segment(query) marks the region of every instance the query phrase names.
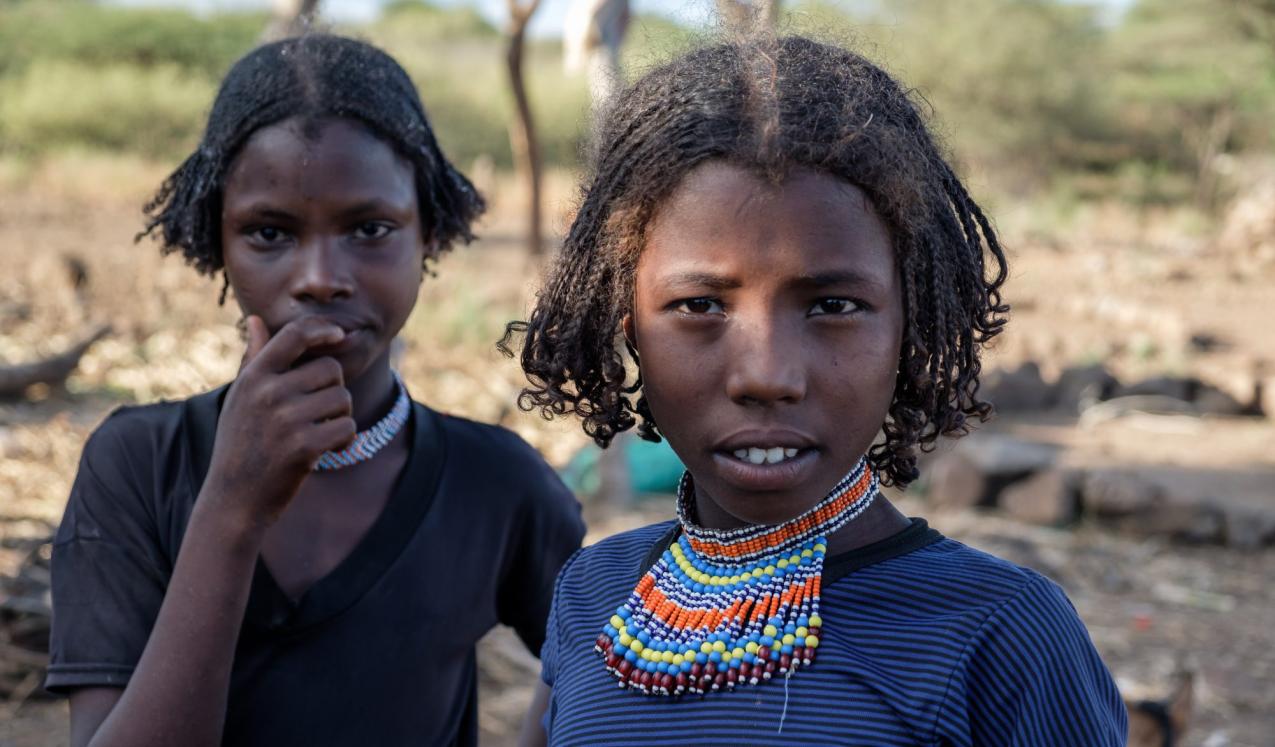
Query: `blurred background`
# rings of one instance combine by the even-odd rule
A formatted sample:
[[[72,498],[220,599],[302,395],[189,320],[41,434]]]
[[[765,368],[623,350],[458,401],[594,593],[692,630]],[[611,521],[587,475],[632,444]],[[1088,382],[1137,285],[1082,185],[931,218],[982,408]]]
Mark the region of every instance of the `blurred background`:
[[[585,503],[591,539],[673,515],[669,490],[679,468],[667,451],[631,439],[602,459],[573,422],[551,423],[516,410],[521,371],[493,349],[506,321],[525,315],[538,275],[570,221],[593,109],[622,81],[718,35],[762,25],[849,45],[884,65],[915,91],[975,197],[995,219],[1010,254],[1012,322],[985,359],[984,393],[998,405],[999,416],[970,437],[925,456],[922,479],[897,500],[947,534],[1044,572],[1064,585],[1128,697],[1168,703],[1180,745],[1271,745],[1275,722],[1275,440],[1275,0],[849,0],[821,2],[718,0],[486,0],[445,2],[354,0],[0,0],[0,746],[31,747],[66,743],[65,705],[39,690],[48,628],[48,538],[60,517],[84,439],[115,406],[189,396],[233,378],[242,350],[233,307],[215,304],[220,285],[133,238],[142,226],[141,206],[196,142],[220,78],[233,61],[264,39],[314,26],[360,36],[386,48],[413,75],[446,152],[490,199],[478,241],[440,260],[403,335],[399,367],[416,398],[442,410],[505,425],[526,437],[564,474]],[[536,677],[536,665],[511,636],[497,630],[482,646],[482,727],[488,744],[509,744]],[[1149,744],[1163,744],[1156,724],[1134,711]]]

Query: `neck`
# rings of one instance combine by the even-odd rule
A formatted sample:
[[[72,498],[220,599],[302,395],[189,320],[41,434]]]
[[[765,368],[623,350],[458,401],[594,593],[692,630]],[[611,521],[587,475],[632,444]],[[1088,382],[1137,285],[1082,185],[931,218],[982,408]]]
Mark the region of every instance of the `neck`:
[[[828,555],[835,555],[869,545],[898,533],[910,525],[910,520],[894,506],[884,495],[878,494],[871,504],[858,516],[828,536]],[[742,520],[725,510],[694,482],[694,492],[695,522],[706,528],[717,529],[738,529],[755,525]],[[810,507],[817,505],[826,496],[820,496],[810,503]],[[784,521],[789,521],[798,517],[792,515]]]
[[[352,398],[352,413],[359,431],[367,430],[385,416],[391,410],[397,395],[397,390],[386,353],[377,359],[356,379],[344,383]]]

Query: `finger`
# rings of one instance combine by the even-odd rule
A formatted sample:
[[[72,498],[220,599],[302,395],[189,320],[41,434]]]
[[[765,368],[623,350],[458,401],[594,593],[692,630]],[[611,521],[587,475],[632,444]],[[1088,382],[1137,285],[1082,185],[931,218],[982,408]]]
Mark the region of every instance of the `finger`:
[[[357,425],[352,417],[339,417],[316,424],[312,435],[316,449],[320,454],[325,451],[339,451],[348,447],[354,442],[357,432]]]
[[[332,387],[343,387],[343,371],[341,365],[332,357],[322,357],[305,363],[287,372],[280,377],[280,383],[286,390],[294,392],[309,393]]]
[[[294,362],[310,349],[339,343],[345,336],[344,330],[332,322],[316,316],[308,316],[294,320],[283,327],[266,343],[256,358],[259,364],[276,373],[281,373],[289,370]]]
[[[294,422],[310,424],[319,423],[333,419],[349,417],[352,413],[352,398],[348,390],[342,387],[332,387],[307,395],[296,403],[295,416]]]
[[[241,370],[256,358],[269,340],[269,333],[263,320],[259,316],[251,315],[245,319],[247,338],[247,343],[241,366]]]

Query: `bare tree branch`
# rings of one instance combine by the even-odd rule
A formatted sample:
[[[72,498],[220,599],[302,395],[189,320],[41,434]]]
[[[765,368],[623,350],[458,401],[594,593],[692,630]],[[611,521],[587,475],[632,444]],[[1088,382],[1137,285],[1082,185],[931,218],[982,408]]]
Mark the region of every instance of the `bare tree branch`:
[[[62,386],[78,365],[81,358],[93,344],[111,332],[110,326],[101,326],[84,339],[63,353],[31,363],[9,366],[0,366],[0,398],[20,398],[28,388],[37,384],[43,384],[55,387]]]
[[[541,160],[534,123],[523,76],[523,52],[527,25],[540,4],[540,0],[507,0],[510,19],[506,60],[516,111],[516,120],[511,126],[511,147],[517,170],[524,175],[528,189],[528,247],[532,256],[539,256],[543,249],[542,229]]]

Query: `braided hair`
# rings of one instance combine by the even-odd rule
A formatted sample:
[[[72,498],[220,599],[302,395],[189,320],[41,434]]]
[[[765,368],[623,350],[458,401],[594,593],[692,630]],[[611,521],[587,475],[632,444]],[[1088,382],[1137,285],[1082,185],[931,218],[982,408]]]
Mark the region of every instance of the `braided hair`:
[[[466,242],[473,240],[471,224],[486,206],[470,182],[452,166],[440,149],[412,80],[391,56],[365,42],[329,34],[311,33],[260,46],[235,63],[222,83],[200,145],[167,179],[145,207],[147,223],[139,238],[158,232],[164,254],[178,252],[202,274],[212,275],[223,269],[220,230],[222,191],[227,173],[238,151],[255,131],[298,116],[308,129],[328,118],[344,118],[360,122],[413,166],[420,213],[429,246],[425,263],[459,239]]]
[[[989,417],[992,405],[978,398],[981,346],[1001,331],[1008,309],[998,291],[1006,277],[1006,259],[992,226],[943,157],[911,95],[882,70],[855,53],[797,36],[733,41],[699,49],[647,74],[621,94],[599,125],[589,177],[560,256],[527,321],[510,322],[499,347],[512,356],[511,338],[522,334],[521,362],[529,382],[518,400],[524,410],[538,409],[547,418],[572,413],[582,418],[585,432],[604,448],[618,432],[634,427],[644,439],[660,439],[649,407],[641,393],[640,364],[631,380],[619,344],[621,320],[631,311],[635,271],[646,230],[662,201],[671,195],[688,172],[708,160],[721,159],[779,184],[791,169],[806,168],[837,176],[862,188],[890,229],[901,284],[906,322],[894,395],[880,441],[868,452],[871,463],[886,484],[904,486],[916,478],[916,448],[931,448],[939,436],[966,433],[968,416]]]

